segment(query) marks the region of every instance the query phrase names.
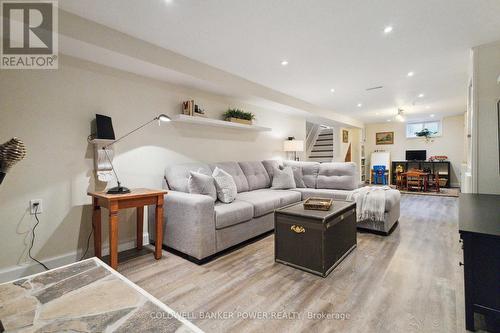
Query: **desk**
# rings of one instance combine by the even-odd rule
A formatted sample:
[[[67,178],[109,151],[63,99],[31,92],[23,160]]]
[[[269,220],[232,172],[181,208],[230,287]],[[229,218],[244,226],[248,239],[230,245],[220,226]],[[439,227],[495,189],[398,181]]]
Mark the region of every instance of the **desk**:
[[[108,194],[105,192],[88,192],[88,195],[93,197],[93,215],[94,243],[94,253],[98,258],[102,258],[101,229],[101,207],[107,208],[109,212],[109,235],[110,257],[110,265],[113,269],[117,269],[118,265],[118,212],[120,209],[133,208],[137,209],[136,227],[137,231],[137,248],[142,250],[143,240],[144,205],[156,205],[155,215],[156,226],[155,259],[160,259],[162,255],[163,231],[163,211],[164,195],[168,192],[164,190],[140,189],[133,189],[131,193],[121,194]]]

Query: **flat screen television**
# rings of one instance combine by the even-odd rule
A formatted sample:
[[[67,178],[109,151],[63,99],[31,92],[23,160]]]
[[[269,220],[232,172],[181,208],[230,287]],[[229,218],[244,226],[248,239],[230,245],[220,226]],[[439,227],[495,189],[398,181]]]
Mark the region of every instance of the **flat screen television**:
[[[424,161],[427,159],[426,156],[426,150],[406,150],[406,160],[409,161]]]

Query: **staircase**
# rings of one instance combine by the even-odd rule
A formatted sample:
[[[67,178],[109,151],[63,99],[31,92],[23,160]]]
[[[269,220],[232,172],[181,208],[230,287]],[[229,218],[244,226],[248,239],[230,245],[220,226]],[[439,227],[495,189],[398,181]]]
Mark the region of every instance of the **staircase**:
[[[321,128],[318,135],[316,140],[310,150],[308,156],[308,161],[323,162],[332,162],[334,154],[334,143],[333,128]]]

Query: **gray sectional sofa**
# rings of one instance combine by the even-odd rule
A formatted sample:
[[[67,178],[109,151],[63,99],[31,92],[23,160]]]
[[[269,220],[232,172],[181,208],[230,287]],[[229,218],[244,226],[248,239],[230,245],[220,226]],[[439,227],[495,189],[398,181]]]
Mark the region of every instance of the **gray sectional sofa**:
[[[163,245],[188,256],[191,260],[201,263],[221,251],[272,230],[274,226],[274,210],[281,207],[315,196],[346,200],[349,194],[358,187],[358,175],[355,163],[325,163],[267,160],[269,161],[233,162],[226,162],[210,164],[193,163],[169,166],[166,170],[165,177],[169,191],[165,198],[164,209],[164,234]],[[216,166],[231,174],[236,184],[238,192],[236,200],[228,204],[213,200],[210,196],[188,193],[188,181],[191,170],[210,175]],[[274,167],[281,163],[287,166],[297,166],[301,168],[305,187],[286,190],[276,190],[271,188]],[[384,221],[368,222],[360,222],[358,226],[388,234],[399,218],[399,191],[391,190],[387,196]],[[154,214],[150,210],[149,226],[150,238],[154,240]]]

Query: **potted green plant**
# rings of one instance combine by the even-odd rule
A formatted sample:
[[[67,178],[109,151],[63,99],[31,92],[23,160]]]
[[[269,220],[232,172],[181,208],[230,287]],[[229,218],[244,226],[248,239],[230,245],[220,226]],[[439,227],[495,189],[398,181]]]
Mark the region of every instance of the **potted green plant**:
[[[426,142],[432,142],[432,136],[438,132],[433,132],[426,128],[425,128],[420,131],[414,133],[417,137],[421,137],[425,139]]]
[[[249,112],[246,112],[242,110],[233,108],[229,108],[223,115],[224,120],[243,124],[252,125],[252,121],[255,119],[255,115]]]

